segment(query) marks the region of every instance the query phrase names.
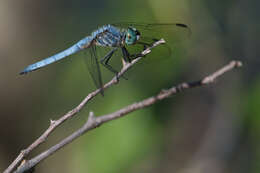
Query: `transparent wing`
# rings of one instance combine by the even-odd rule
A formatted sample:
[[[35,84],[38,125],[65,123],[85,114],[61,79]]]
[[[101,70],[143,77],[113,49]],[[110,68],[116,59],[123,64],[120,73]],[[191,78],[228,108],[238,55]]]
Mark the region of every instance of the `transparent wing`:
[[[167,42],[167,40],[176,39],[185,39],[185,37],[188,38],[191,34],[191,30],[188,26],[188,25],[180,23],[146,23],[122,22],[124,23],[119,23],[111,24],[117,27],[125,29],[129,27],[133,27],[140,31],[141,35],[141,40],[142,38],[146,40],[150,39],[151,42],[154,39],[159,39],[164,38]]]
[[[160,58],[161,59],[167,59],[164,57],[171,57],[173,53],[174,55],[178,54],[178,50],[181,50],[184,42],[186,40],[190,37],[191,33],[191,31],[189,27],[185,24],[177,23],[144,23],[124,22],[122,23],[118,23],[112,24],[115,26],[119,28],[125,29],[129,27],[133,27],[137,29],[141,34],[140,40],[139,40],[137,44],[133,45],[127,46],[127,48],[130,53],[130,54],[142,51],[145,47],[144,48],[144,44],[150,45],[156,41],[162,38],[166,40],[166,44],[162,45],[160,45],[154,49],[157,51],[152,51],[151,55],[148,56],[151,57],[156,57],[156,59]],[[148,62],[148,63],[152,63],[151,58],[150,57]]]
[[[93,80],[96,87],[101,89],[101,94],[104,95],[103,86],[102,78],[100,69],[98,57],[95,44],[94,46],[93,44],[91,47],[86,50],[87,56],[84,58],[90,74]]]

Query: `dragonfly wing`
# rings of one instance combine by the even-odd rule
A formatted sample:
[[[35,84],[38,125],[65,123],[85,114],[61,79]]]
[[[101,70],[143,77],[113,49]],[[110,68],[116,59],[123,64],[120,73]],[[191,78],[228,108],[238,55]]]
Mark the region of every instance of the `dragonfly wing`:
[[[171,57],[173,52],[177,53],[180,48],[180,50],[184,47],[182,47],[185,40],[190,37],[191,33],[191,29],[186,24],[176,23],[146,23],[122,22],[124,23],[119,23],[111,24],[119,28],[125,29],[129,27],[133,27],[137,29],[141,34],[140,38],[136,45],[132,45],[126,46],[130,53],[130,54],[134,52],[138,53],[144,49],[145,48],[144,44],[150,45],[154,43],[156,41],[162,38],[166,41],[166,44],[162,45],[160,45],[154,49],[158,50],[157,51],[153,51],[151,55],[154,57],[160,57],[164,59],[166,58],[164,57]]]
[[[186,37],[191,35],[191,30],[188,25],[180,23],[147,23],[121,22],[123,23],[119,23],[111,24],[117,27],[122,28],[134,27],[141,32],[141,38],[144,37],[145,37],[156,39],[160,39],[164,37],[162,36],[167,36],[164,38],[167,42],[169,35],[177,38],[178,37],[182,37],[180,38]]]
[[[99,60],[98,60],[96,47],[95,45],[91,45],[86,51],[88,55],[85,59],[86,60],[86,64],[88,68],[88,70],[92,79],[93,79],[95,86],[99,89],[100,87],[101,91],[101,94],[104,95],[103,86],[102,78],[99,64]]]

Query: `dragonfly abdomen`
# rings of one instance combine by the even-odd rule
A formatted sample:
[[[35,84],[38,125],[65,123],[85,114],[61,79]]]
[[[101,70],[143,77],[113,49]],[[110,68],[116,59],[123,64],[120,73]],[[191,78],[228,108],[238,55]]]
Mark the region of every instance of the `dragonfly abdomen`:
[[[70,55],[78,52],[81,50],[88,48],[94,44],[101,46],[115,47],[119,47],[122,42],[122,32],[117,28],[111,25],[105,25],[92,33],[91,36],[86,37],[75,44],[69,48],[63,51],[52,56],[35,63],[28,66],[19,74],[24,74],[38,69],[48,65],[64,58]]]
[[[52,56],[35,63],[28,66],[21,72],[19,73],[21,74],[25,74],[32,71],[39,69],[50,64],[60,60],[70,55],[78,52],[83,49],[88,47],[91,41],[91,38],[89,37],[87,37],[81,40],[80,41],[69,48],[63,51]]]

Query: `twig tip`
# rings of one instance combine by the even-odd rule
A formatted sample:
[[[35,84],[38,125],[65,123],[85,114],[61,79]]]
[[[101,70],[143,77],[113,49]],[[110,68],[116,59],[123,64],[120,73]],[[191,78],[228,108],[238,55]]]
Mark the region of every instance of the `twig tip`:
[[[243,65],[243,63],[242,62],[237,60],[235,60],[231,61],[231,65],[232,64],[235,66],[233,67],[239,68],[237,67],[242,67]]]
[[[243,65],[244,64],[240,61],[237,61],[236,67],[237,66],[238,67],[242,67]]]
[[[123,68],[125,68],[127,64],[127,63],[122,57],[122,64]]]
[[[89,114],[88,121],[94,121],[95,119],[95,117],[94,112],[90,111]]]
[[[50,119],[50,120],[50,125],[56,124],[54,123],[57,121]]]
[[[96,120],[94,113],[95,112],[90,111],[89,114],[88,119],[86,123],[87,127],[88,125],[92,126],[90,125],[95,124],[95,120]]]
[[[89,116],[89,118],[95,118],[94,112],[90,111]]]

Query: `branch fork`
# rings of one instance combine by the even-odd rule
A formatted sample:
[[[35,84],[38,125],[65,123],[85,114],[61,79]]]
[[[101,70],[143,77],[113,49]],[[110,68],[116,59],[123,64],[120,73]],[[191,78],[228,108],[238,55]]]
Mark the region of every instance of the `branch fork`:
[[[240,61],[231,61],[230,63],[213,73],[198,81],[192,82],[188,82],[182,83],[169,89],[165,89],[160,91],[157,95],[150,97],[139,102],[131,104],[112,113],[101,116],[96,117],[93,112],[89,112],[89,117],[84,125],[72,134],[43,152],[31,159],[26,161],[23,161],[29,153],[37,147],[42,143],[46,141],[47,137],[59,126],[68,119],[69,119],[76,115],[79,111],[83,109],[86,104],[97,95],[101,92],[101,89],[98,89],[88,94],[82,101],[79,105],[67,113],[57,120],[50,120],[50,124],[47,130],[35,141],[27,148],[21,151],[15,160],[9,166],[3,173],[9,173],[13,172],[18,173],[22,173],[35,167],[39,163],[63,147],[79,137],[85,133],[95,128],[100,126],[102,124],[116,119],[125,116],[134,111],[144,108],[153,104],[161,100],[169,97],[179,92],[192,88],[210,84],[225,73],[243,65]],[[152,45],[141,52],[141,56],[135,59],[130,63],[123,63],[122,70],[118,73],[118,77],[122,76],[125,72],[146,55],[150,53],[152,48],[164,43],[166,42],[162,39],[157,41]],[[104,85],[103,89],[106,89],[117,83],[117,78],[116,75],[113,79]],[[17,168],[16,172],[13,170]]]

